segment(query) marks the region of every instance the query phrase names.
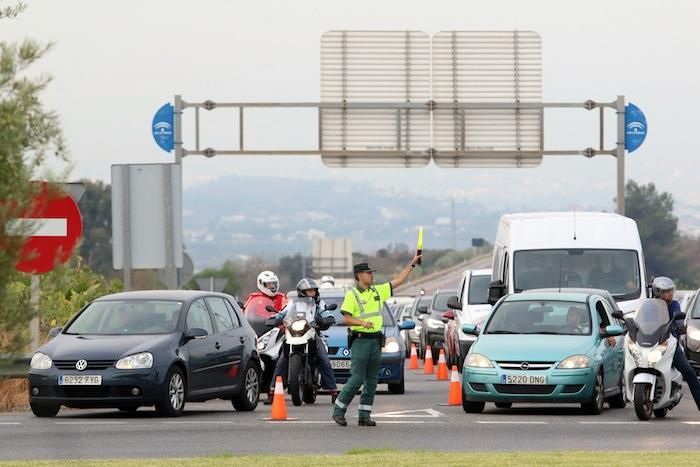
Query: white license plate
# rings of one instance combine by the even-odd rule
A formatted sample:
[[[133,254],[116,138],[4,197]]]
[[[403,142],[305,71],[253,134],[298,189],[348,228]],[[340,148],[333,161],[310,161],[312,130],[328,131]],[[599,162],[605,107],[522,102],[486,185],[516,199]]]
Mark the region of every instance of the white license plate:
[[[75,385],[79,385],[96,386],[102,384],[102,375],[60,375],[58,379],[58,385],[64,386]]]
[[[350,369],[351,367],[351,360],[341,360],[335,359],[337,360],[330,360],[332,369]]]
[[[546,375],[528,375],[506,374],[502,374],[501,377],[501,384],[515,384],[538,385],[546,385]]]

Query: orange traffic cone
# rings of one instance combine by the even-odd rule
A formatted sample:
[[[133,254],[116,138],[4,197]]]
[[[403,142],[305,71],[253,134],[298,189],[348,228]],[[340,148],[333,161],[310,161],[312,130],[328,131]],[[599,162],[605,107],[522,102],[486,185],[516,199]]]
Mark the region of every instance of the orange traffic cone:
[[[417,354],[417,350],[414,342],[411,345],[410,359],[409,364],[409,369],[414,370],[420,369],[419,368],[419,366]]]
[[[431,346],[427,345],[425,350],[424,369],[424,374],[433,374],[434,372],[433,360]]]
[[[440,350],[437,368],[437,380],[445,380],[445,381],[449,379],[444,349],[440,349]]]
[[[456,405],[462,405],[462,395],[461,384],[457,367],[456,365],[453,365],[452,368],[450,388],[450,391],[447,405],[451,406]]]
[[[271,421],[294,421],[298,419],[288,417],[287,414],[286,403],[284,393],[283,381],[281,375],[276,377],[274,392],[271,414],[270,418],[265,418],[262,420]]]

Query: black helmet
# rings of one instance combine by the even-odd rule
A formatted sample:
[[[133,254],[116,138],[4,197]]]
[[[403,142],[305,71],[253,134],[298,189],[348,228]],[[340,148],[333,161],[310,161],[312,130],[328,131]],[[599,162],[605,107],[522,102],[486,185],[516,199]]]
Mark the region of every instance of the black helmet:
[[[316,302],[320,300],[318,291],[319,287],[318,283],[314,280],[309,278],[302,278],[298,283],[296,288],[298,293],[298,297],[307,297],[307,291],[312,289],[316,290],[316,296],[314,297]]]

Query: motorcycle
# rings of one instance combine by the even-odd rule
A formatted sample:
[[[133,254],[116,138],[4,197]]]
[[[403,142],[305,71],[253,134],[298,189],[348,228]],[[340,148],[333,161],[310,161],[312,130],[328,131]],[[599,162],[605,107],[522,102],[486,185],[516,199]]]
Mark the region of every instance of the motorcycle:
[[[634,316],[626,319],[628,334],[625,339],[625,363],[624,367],[627,398],[633,402],[637,417],[641,420],[649,420],[652,414],[658,418],[662,418],[681,401],[682,375],[671,365],[678,341],[671,333],[674,321],[685,318],[685,313],[676,313],[672,320],[669,320],[667,303],[659,299],[645,299]]]
[[[284,327],[284,344],[281,348],[288,360],[287,383],[288,391],[295,406],[299,406],[303,403],[311,404],[315,402],[317,392],[320,387],[320,377],[319,364],[317,356],[317,340],[322,338],[319,331],[327,328],[336,322],[333,316],[322,318],[316,315],[317,305],[313,298],[305,297],[291,298],[287,306],[287,313],[283,321]],[[266,325],[275,327],[278,323],[277,319],[268,319]],[[333,310],[337,308],[337,304],[332,304],[325,307],[326,310]],[[326,345],[324,340],[322,345]]]

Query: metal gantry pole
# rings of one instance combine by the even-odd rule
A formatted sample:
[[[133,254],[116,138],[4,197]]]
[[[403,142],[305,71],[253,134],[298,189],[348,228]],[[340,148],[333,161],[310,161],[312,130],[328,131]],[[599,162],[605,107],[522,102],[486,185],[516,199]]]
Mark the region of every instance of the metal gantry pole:
[[[616,156],[617,162],[617,213],[621,215],[625,215],[625,96],[618,96],[616,102],[617,126]]]
[[[129,190],[130,190],[130,170],[128,165],[123,165],[122,168],[122,208],[124,213],[123,218],[122,233],[124,245],[123,246],[123,270],[124,290],[129,291],[132,287],[132,266],[131,257],[132,253],[131,248],[131,238],[130,234],[131,228],[131,210]]]
[[[164,189],[164,202],[165,224],[165,258],[166,262],[165,271],[166,287],[170,290],[177,289],[177,272],[175,264],[174,239],[173,219],[174,219],[172,196],[173,175],[172,164],[163,165]]]

